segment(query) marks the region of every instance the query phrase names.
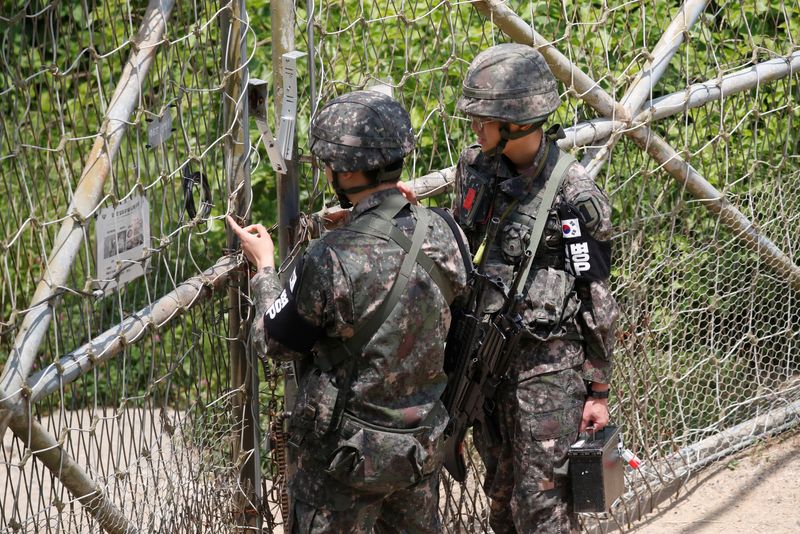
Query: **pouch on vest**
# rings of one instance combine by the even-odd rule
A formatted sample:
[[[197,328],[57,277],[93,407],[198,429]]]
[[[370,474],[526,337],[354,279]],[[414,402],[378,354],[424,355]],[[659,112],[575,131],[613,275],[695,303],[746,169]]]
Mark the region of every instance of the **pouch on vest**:
[[[583,280],[596,281],[607,280],[610,274],[611,254],[611,242],[596,240],[586,227],[582,216],[575,207],[563,202],[557,207],[562,226],[562,234],[564,239],[565,269],[577,278]]]
[[[517,222],[509,222],[503,227],[501,237],[501,249],[504,261],[509,264],[518,265],[527,247],[527,243],[531,232],[531,226]]]
[[[352,488],[369,493],[389,493],[413,486],[433,474],[441,463],[440,450],[448,417],[443,405],[438,402],[420,427],[405,429],[389,428],[365,422],[346,412],[343,420],[342,435],[350,437],[341,439],[338,446],[333,452],[326,472],[336,480]]]
[[[468,165],[463,167],[464,171],[460,184],[461,190],[457,198],[457,203],[455,214],[461,227],[467,229],[474,229],[476,225],[480,224],[486,221],[491,202],[490,188],[491,178],[480,173]]]
[[[301,383],[289,423],[290,444],[296,447],[309,438],[321,443],[325,438],[330,436],[338,429],[343,413],[343,402],[336,402],[342,391],[336,387],[333,375],[317,369],[312,369]]]
[[[525,306],[523,312],[523,319],[525,327],[524,336],[542,341],[546,341],[553,338],[562,338],[570,334],[566,325],[572,323],[571,319],[576,315],[579,309],[579,303],[573,291],[573,278],[562,270],[547,267],[535,270],[525,298]]]

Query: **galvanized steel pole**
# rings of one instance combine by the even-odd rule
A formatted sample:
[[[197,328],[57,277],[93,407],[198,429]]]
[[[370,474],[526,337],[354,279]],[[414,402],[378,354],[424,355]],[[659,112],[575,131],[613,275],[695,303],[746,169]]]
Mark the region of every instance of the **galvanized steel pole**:
[[[687,0],[661,36],[650,55],[651,59],[638,74],[620,102],[630,114],[634,115],[647,100],[651,99],[653,90],[668,67],[671,60],[679,48],[685,41],[689,32],[705,9],[709,0]]]
[[[248,292],[248,279],[239,272],[229,289],[229,345],[231,368],[231,388],[238,390],[232,398],[234,420],[240,422],[235,431],[232,452],[233,462],[239,469],[239,489],[234,496],[234,519],[236,526],[244,530],[256,529],[260,531],[262,519],[258,510],[261,503],[261,482],[258,413],[258,376],[257,360],[248,343],[249,326],[248,307],[245,297]],[[231,0],[222,16],[223,71],[225,78],[222,107],[226,134],[223,146],[230,209],[234,217],[244,224],[249,222],[252,197],[249,160],[250,148],[247,91],[248,84],[247,49],[247,36],[249,24],[244,0]],[[227,248],[232,251],[239,248],[239,242],[232,230],[227,228]]]
[[[111,327],[104,332],[27,379],[27,385],[29,402],[33,404],[55,392],[89,372],[99,364],[112,358],[124,350],[126,346],[136,342],[147,334],[161,331],[172,321],[206,300],[213,294],[226,288],[232,273],[241,264],[232,256],[225,256],[217,261],[215,265],[199,274],[179,284],[174,290],[133,314],[120,323]]]
[[[106,531],[112,533],[135,533],[136,529],[84,469],[74,461],[46,429],[33,419],[28,403],[20,394],[27,386],[24,382],[29,374],[40,346],[47,333],[52,314],[51,300],[57,289],[65,284],[72,264],[82,245],[86,229],[85,222],[97,207],[103,193],[104,184],[129,122],[130,116],[139,103],[142,86],[152,63],[158,46],[162,41],[167,21],[174,3],[173,0],[150,0],[142,26],[133,44],[132,54],[125,67],[110,102],[106,116],[67,211],[67,215],[58,234],[42,278],[34,294],[32,306],[24,318],[0,381],[0,436],[4,435],[6,424],[28,448],[81,503]]]
[[[28,410],[13,412],[9,418],[9,426],[17,437],[21,440],[37,459],[41,461],[95,519],[108,534],[134,534],[139,532],[101,487],[89,475],[64,449],[62,441],[57,441],[34,417]]]
[[[282,113],[282,103],[285,91],[285,81],[283,77],[283,55],[295,49],[295,2],[291,0],[275,0],[270,4],[272,36],[272,65],[275,126],[277,131]],[[293,242],[299,218],[299,188],[298,171],[296,163],[296,132],[291,157],[286,158],[286,172],[277,174],[278,216],[278,236],[279,254],[281,262],[286,262],[294,244]],[[297,385],[296,366],[289,364],[284,365],[284,409],[289,410],[293,404],[297,394]],[[284,516],[284,528],[291,529],[290,513],[286,506],[282,506],[281,511]],[[295,467],[287,456],[286,470],[284,474],[287,480],[294,473]],[[285,486],[280,489],[282,503],[289,503],[288,491]],[[308,47],[314,47],[312,41]]]
[[[274,105],[277,131],[278,121],[281,116],[285,82],[282,75],[283,55],[295,49],[295,25],[294,2],[290,0],[280,0],[271,2],[272,51]],[[293,245],[294,236],[299,217],[299,188],[295,148],[291,158],[287,160],[287,168],[285,173],[277,175],[279,250],[280,260],[284,262]],[[296,147],[296,141],[292,146]]]
[[[800,71],[800,51],[796,51],[786,57],[771,59],[748,68],[728,74],[718,79],[691,85],[684,90],[660,97],[651,101],[649,105],[643,109],[640,115],[649,114],[649,120],[656,120],[679,113],[740,92],[752,89],[762,84],[790,76],[795,73]]]
[[[647,465],[641,468],[638,483],[632,487],[619,499],[609,512],[588,520],[584,526],[586,534],[603,534],[614,531],[621,525],[628,525],[644,517],[673,495],[704,467],[720,459],[731,455],[766,437],[780,434],[797,426],[797,415],[800,411],[800,400],[769,411],[689,446],[684,447],[655,464]]]
[[[670,61],[680,46],[686,40],[689,31],[693,26],[708,4],[708,0],[688,0],[681,7],[678,13],[666,29],[652,51],[650,60],[639,73],[623,97],[621,103],[629,116],[635,115],[644,103],[651,97],[653,88],[658,82],[669,65]],[[590,176],[596,177],[619,138],[620,134],[610,136],[603,147],[589,150],[583,157],[582,162]]]
[[[758,254],[770,268],[787,279],[794,288],[800,291],[800,268],[773,243],[758,231],[757,227],[685,161],[678,154],[669,144],[643,125],[632,125],[621,131],[644,150],[692,194],[698,199],[743,241],[744,245]],[[601,114],[614,120],[620,120],[630,125],[630,110],[616,102],[566,58],[499,0],[484,0],[475,4],[476,8],[491,18],[499,28],[517,42],[536,46],[548,62],[555,76],[569,87],[574,87],[579,97]],[[663,44],[656,47],[660,55],[650,64],[658,66],[647,76],[642,76],[635,94],[627,100],[632,107],[643,93],[642,87],[649,87],[666,68],[665,59],[673,56],[676,46],[677,33],[686,31],[696,20],[705,8],[707,0],[691,0],[682,7],[682,12],[670,26],[668,34],[662,37]]]
[[[474,4],[476,9],[490,19],[495,25],[515,42],[532,46],[542,54],[556,78],[563,82],[565,86],[575,92],[576,96],[588,104],[602,115],[613,119],[626,122],[630,120],[630,114],[621,104],[617,102],[592,79],[575,65],[554,46],[509,8],[504,0],[482,0]]]
[[[626,127],[626,123],[604,119],[597,119],[578,124],[565,130],[566,137],[557,142],[560,148],[566,150],[587,145],[599,139],[603,139],[616,130]],[[455,175],[455,166],[443,169],[415,178],[409,182],[417,197],[423,199],[444,193],[451,189]]]
[[[633,124],[647,124],[740,92],[749,90],[763,84],[787,77],[800,71],[800,52],[795,52],[784,58],[777,58],[725,75],[720,79],[694,84],[681,91],[662,96],[645,104],[643,110],[632,120]],[[623,133],[626,128],[636,128],[627,123],[606,118],[599,118],[586,121],[565,129],[565,139],[559,140],[558,145],[565,150],[582,147],[615,134]],[[412,179],[411,184],[417,196],[422,199],[446,192],[452,187],[455,167],[449,167]]]
[[[672,146],[644,125],[638,128],[629,130],[625,133],[678,182],[682,185],[712,213],[718,216],[720,221],[733,232],[735,237],[741,240],[747,248],[757,253],[762,260],[777,274],[784,277],[795,290],[800,291],[800,268],[771,241],[758,230],[757,226],[750,221],[712,185],[679,155]]]

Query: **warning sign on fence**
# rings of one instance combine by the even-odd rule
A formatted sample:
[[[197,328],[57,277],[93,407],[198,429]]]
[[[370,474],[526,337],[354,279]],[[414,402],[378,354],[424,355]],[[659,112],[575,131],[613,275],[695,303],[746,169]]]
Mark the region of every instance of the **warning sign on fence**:
[[[123,201],[116,205],[102,209],[98,214],[96,220],[96,246],[97,280],[99,288],[106,293],[143,275],[146,267],[145,252],[150,240],[149,213],[149,204],[144,196],[134,196]]]

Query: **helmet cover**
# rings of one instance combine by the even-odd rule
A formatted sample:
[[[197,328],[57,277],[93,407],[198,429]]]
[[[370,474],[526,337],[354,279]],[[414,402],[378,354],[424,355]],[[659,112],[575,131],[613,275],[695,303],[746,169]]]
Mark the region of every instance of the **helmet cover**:
[[[339,96],[330,101],[317,112],[310,127],[310,151],[337,172],[365,171],[383,168],[402,159],[414,149],[415,141],[409,115],[400,103],[385,94],[374,91],[356,91]]]
[[[529,124],[542,122],[559,107],[560,99],[556,80],[542,55],[530,46],[513,43],[506,43],[494,46],[480,53],[472,62],[465,77],[462,87],[462,95],[457,104],[457,108],[468,115],[487,118],[515,124]]]

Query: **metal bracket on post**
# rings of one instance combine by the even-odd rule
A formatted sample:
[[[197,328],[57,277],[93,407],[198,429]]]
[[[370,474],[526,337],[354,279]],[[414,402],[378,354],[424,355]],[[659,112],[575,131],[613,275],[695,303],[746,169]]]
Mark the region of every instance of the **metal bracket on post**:
[[[268,82],[259,79],[251,78],[248,83],[248,97],[249,113],[255,118],[258,129],[274,171],[282,174],[286,173],[293,154],[297,107],[297,70],[296,66],[297,60],[305,56],[305,52],[293,51],[282,55],[282,72],[284,88],[281,109],[281,116],[278,122],[278,135],[276,139],[269,127],[267,119]]]
[[[297,88],[297,60],[305,56],[306,52],[295,51],[286,53],[282,57],[282,63],[284,91],[281,108],[281,114],[280,125],[278,133],[278,144],[284,161],[290,161],[293,156],[296,118]]]

